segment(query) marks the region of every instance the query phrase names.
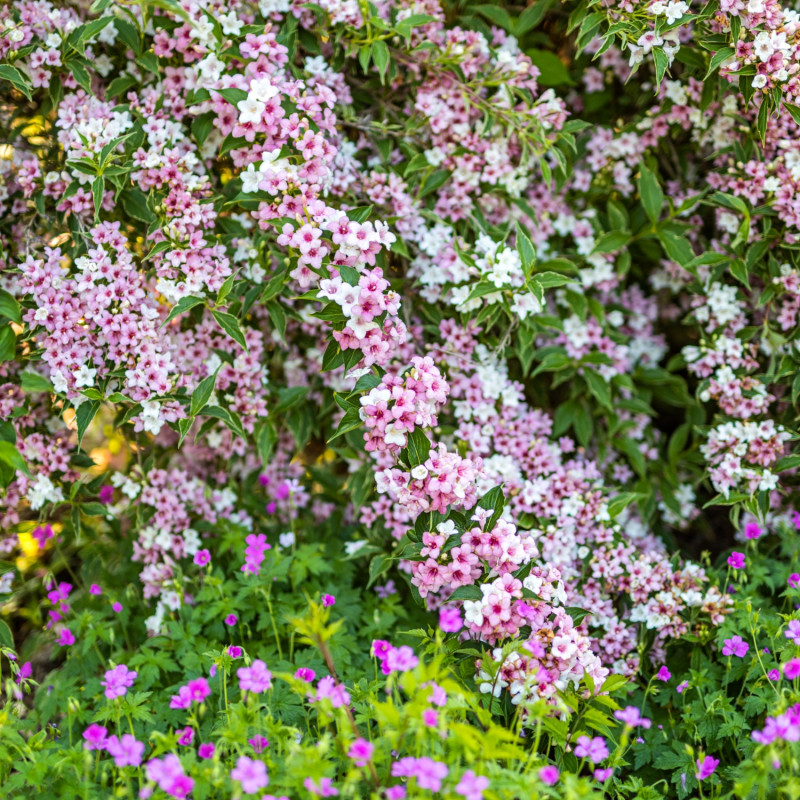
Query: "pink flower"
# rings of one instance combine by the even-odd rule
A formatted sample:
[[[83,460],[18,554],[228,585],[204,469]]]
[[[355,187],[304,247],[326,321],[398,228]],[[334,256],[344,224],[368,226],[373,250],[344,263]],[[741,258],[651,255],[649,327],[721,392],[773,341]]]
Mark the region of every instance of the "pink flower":
[[[665,682],[669,681],[671,678],[671,674],[668,668],[664,665],[657,672],[655,677],[659,680]]]
[[[339,793],[337,789],[333,786],[330,778],[321,778],[319,783],[315,783],[311,778],[306,778],[303,785],[310,793],[322,797],[326,797],[337,796]]]
[[[74,635],[72,633],[68,628],[63,628],[60,633],[57,643],[62,646],[69,646],[74,644],[76,640]]]
[[[422,714],[422,719],[424,724],[429,727],[435,727],[438,723],[438,713],[433,709],[425,709]]]
[[[541,781],[547,785],[552,786],[556,784],[559,778],[559,771],[554,765],[549,765],[540,769],[538,774]]]
[[[178,744],[186,746],[191,745],[193,741],[194,737],[194,730],[188,726],[184,728],[176,730],[176,733],[180,734],[178,740]]]
[[[269,742],[264,736],[258,735],[248,740],[248,743],[252,746],[255,753],[260,754],[265,749],[269,746]]]
[[[627,726],[632,728],[641,727],[647,729],[651,728],[651,723],[650,719],[642,717],[638,708],[634,706],[628,706],[624,709],[621,709],[614,712],[614,717],[622,722]]]
[[[103,681],[101,683],[105,688],[105,696],[110,699],[124,696],[133,684],[138,674],[136,671],[129,670],[126,665],[119,665],[105,672]]]
[[[711,756],[706,756],[696,760],[698,771],[695,776],[699,780],[704,780],[713,774],[720,762]]]
[[[462,776],[461,781],[455,786],[455,791],[468,800],[482,800],[483,792],[489,787],[489,781],[486,777],[476,775],[473,770],[468,770]]]
[[[94,583],[90,585],[89,590],[90,594],[97,596],[102,594],[102,588]]]
[[[731,638],[723,641],[722,655],[729,656],[734,655],[738,657],[743,657],[749,651],[749,644],[743,640],[740,636],[736,635]]]
[[[682,694],[689,686],[689,680],[685,680],[679,684],[676,688],[677,693]]]
[[[759,526],[759,525],[753,522],[751,522],[746,524],[744,534],[747,539],[756,539],[760,537],[763,532]]]
[[[295,677],[308,683],[312,683],[316,676],[315,670],[308,668],[302,667],[297,669],[294,676]]]
[[[250,667],[242,667],[237,670],[237,675],[239,679],[239,686],[242,691],[250,691],[256,693],[261,693],[271,688],[271,673],[267,668],[265,663],[260,660],[255,660]]]
[[[140,766],[145,748],[144,743],[140,742],[131,734],[124,734],[120,739],[115,736],[111,736],[106,743],[106,750],[114,759],[116,765],[120,767],[125,766]]]
[[[795,644],[800,646],[800,621],[796,620],[790,620],[784,633],[784,636]]]
[[[230,614],[225,617],[224,621],[226,625],[230,626],[234,626],[237,622],[237,616],[234,614]]]
[[[594,774],[595,779],[602,783],[609,779],[613,773],[613,768],[606,768],[604,769],[595,769],[593,774]]]
[[[199,566],[204,566],[210,562],[211,558],[210,551],[207,549],[201,549],[196,552],[193,559],[194,563]]]
[[[463,626],[463,621],[460,613],[457,608],[449,607],[441,607],[439,617],[439,627],[446,633],[454,633],[459,631]]]
[[[228,647],[228,655],[235,659],[241,657],[243,652],[242,647],[232,645]]]
[[[328,607],[334,605],[336,601],[334,596],[329,594],[322,594],[322,603],[324,607]]]
[[[790,587],[795,588],[800,587],[800,573],[792,573],[789,577],[787,582]]]
[[[385,792],[387,800],[403,800],[406,796],[406,789],[401,785],[395,785],[387,788]]]
[[[348,751],[348,757],[352,759],[357,767],[364,767],[370,761],[374,750],[374,745],[362,738],[358,738],[353,743]]]
[[[800,676],[800,659],[794,658],[784,664],[783,667],[784,676],[789,680],[793,680]]]
[[[584,735],[578,738],[574,753],[577,758],[587,758],[593,763],[598,763],[608,757],[609,752],[604,739],[600,737],[591,738]]]
[[[742,569],[745,565],[745,554],[735,550],[727,560],[727,562],[732,568],[737,569]]]
[[[780,671],[777,669],[773,669],[769,671],[767,676],[770,680],[774,682],[780,680]]]
[[[85,740],[84,748],[87,750],[100,750],[105,749],[107,734],[107,729],[97,724],[92,724],[82,733]]]
[[[106,505],[110,504],[113,500],[114,490],[113,486],[109,485],[105,485],[101,487],[98,496],[99,502]]]
[[[116,613],[120,613],[123,609],[123,608],[122,604],[118,602],[114,602],[112,605],[112,610]]]
[[[262,762],[257,760],[251,759],[245,756],[240,756],[237,761],[236,766],[230,773],[231,779],[238,781],[241,785],[242,791],[248,794],[253,794],[266,787],[269,783],[266,765]]]
[[[207,759],[212,758],[215,752],[215,745],[212,743],[201,743],[198,749],[198,756],[202,759]]]

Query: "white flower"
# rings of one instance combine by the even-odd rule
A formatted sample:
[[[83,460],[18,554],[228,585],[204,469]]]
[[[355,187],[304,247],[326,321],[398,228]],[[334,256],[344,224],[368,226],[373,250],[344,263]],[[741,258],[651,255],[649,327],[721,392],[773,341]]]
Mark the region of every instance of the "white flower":
[[[254,164],[251,163],[240,175],[242,182],[242,191],[245,193],[253,193],[259,191],[259,184],[263,178],[262,173],[254,168]]]
[[[423,480],[428,477],[429,472],[427,468],[421,464],[414,467],[411,471],[411,476],[416,480]]]
[[[362,549],[367,543],[366,540],[356,540],[358,541],[349,542],[345,543],[344,548],[347,555],[351,556]]]
[[[240,124],[253,123],[260,123],[262,115],[266,107],[264,103],[248,95],[248,98],[237,103],[237,107],[240,113],[239,120]]]
[[[406,443],[406,436],[404,431],[397,428],[395,422],[393,422],[386,427],[385,436],[385,440],[387,444],[394,444],[403,447]]]
[[[671,25],[681,19],[689,10],[688,5],[682,0],[677,0],[677,2],[670,2],[666,7],[665,11],[667,24]]]
[[[217,18],[219,22],[223,33],[226,35],[238,36],[239,35],[244,24],[243,21],[239,20],[235,12],[230,12]]]
[[[194,529],[188,528],[183,533],[184,549],[187,554],[188,555],[192,556],[196,554],[200,548],[201,541],[198,533]]]
[[[94,380],[97,370],[89,368],[87,365],[82,365],[79,369],[73,372],[73,376],[75,380],[75,387],[77,388],[93,386]]]
[[[767,84],[767,80],[766,76],[762,74],[757,74],[753,79],[752,84],[753,88],[757,89],[761,89]]]
[[[250,83],[250,89],[248,95],[248,99],[250,99],[265,103],[279,93],[279,89],[273,85],[269,77],[266,77],[254,80]]]
[[[30,503],[33,510],[39,510],[46,502],[60,502],[64,500],[63,492],[61,488],[55,486],[47,476],[40,474],[29,488],[27,492],[26,496]]]
[[[295,544],[296,538],[293,532],[289,531],[279,535],[279,543],[281,547],[286,548],[290,548]]]

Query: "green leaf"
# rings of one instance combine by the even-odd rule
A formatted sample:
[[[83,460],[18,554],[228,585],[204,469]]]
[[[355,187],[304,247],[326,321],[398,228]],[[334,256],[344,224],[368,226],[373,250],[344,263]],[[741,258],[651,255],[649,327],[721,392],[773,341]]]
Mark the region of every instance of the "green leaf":
[[[53,393],[54,389],[48,379],[36,373],[27,371],[20,374],[21,382],[21,387],[24,393],[28,393],[44,391]]]
[[[201,381],[192,393],[190,407],[190,414],[193,418],[206,406],[214,390],[218,370]]]
[[[6,622],[0,619],[0,647],[4,647],[13,650],[15,646],[13,636],[10,628]]]
[[[205,302],[203,298],[194,296],[188,296],[180,299],[170,311],[162,326],[165,325],[180,314],[191,309],[192,308]]]
[[[373,44],[372,51],[372,58],[382,78],[384,76],[388,67],[390,59],[389,49],[383,40],[378,40]]]
[[[480,14],[490,20],[491,22],[509,32],[513,29],[514,24],[508,12],[503,7],[492,5],[479,5],[474,9]]]
[[[583,375],[590,392],[598,401],[603,406],[607,409],[613,410],[613,405],[610,387],[604,378],[598,373],[590,369],[586,369]]]
[[[212,311],[212,314],[222,329],[244,349],[247,350],[246,340],[236,317],[226,312]]]
[[[516,229],[516,248],[521,260],[523,268],[527,271],[533,264],[536,257],[536,250],[530,238],[525,230],[517,222]]]
[[[14,359],[16,352],[16,336],[12,328],[10,323],[4,325],[0,325],[0,363]]]
[[[615,252],[623,248],[629,242],[631,237],[630,233],[623,231],[612,231],[603,234],[598,238],[592,251],[594,253],[606,254]]]
[[[99,401],[83,402],[76,410],[75,417],[77,426],[78,440],[78,447],[80,447],[83,437],[87,428],[94,418],[101,404]]]
[[[711,59],[705,78],[706,79],[726,61],[730,58],[735,55],[735,50],[731,47],[724,47],[716,52]]]
[[[278,439],[278,434],[273,424],[269,421],[265,421],[259,430],[257,440],[257,445],[259,456],[264,466],[268,464],[275,445]]]
[[[650,221],[654,223],[658,221],[664,200],[664,195],[656,176],[648,167],[642,164],[640,168],[639,191],[643,206]]]
[[[539,70],[540,74],[537,80],[539,84],[546,86],[554,86],[573,83],[566,66],[556,54],[548,50],[536,49],[530,49],[525,52],[533,63]]]
[[[408,443],[404,450],[408,463],[412,468],[425,462],[428,458],[430,452],[431,444],[429,439],[422,429],[416,427],[412,432],[407,435]]]
[[[10,466],[13,470],[21,472],[26,475],[31,475],[23,458],[14,444],[7,441],[0,441],[0,460]]]
[[[0,64],[0,80],[4,80],[10,82],[15,88],[26,96],[30,101],[32,87],[27,77],[13,66],[6,64]]]
[[[11,294],[4,290],[0,290],[0,317],[4,317],[18,324],[21,323],[21,309],[19,303]]]
[[[95,222],[99,219],[99,215],[102,204],[104,189],[104,178],[99,175],[92,181],[92,191],[94,203]]]
[[[528,6],[523,12],[515,23],[513,33],[518,38],[534,28],[542,19],[552,3],[552,0],[537,0],[533,4]]]

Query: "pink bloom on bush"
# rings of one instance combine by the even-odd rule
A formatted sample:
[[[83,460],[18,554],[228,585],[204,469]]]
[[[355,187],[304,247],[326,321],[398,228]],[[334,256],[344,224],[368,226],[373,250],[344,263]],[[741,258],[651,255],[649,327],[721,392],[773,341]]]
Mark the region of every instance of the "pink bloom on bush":
[[[362,738],[358,738],[353,742],[348,751],[348,757],[352,759],[357,767],[364,767],[370,761],[374,750],[374,745]]]
[[[266,787],[269,783],[266,765],[262,762],[257,760],[251,759],[245,756],[240,756],[237,760],[235,768],[230,773],[231,779],[237,781],[241,784],[242,791],[248,794],[253,794]]]
[[[743,640],[740,636],[736,635],[731,638],[723,641],[722,655],[729,656],[743,657],[749,651],[749,644]]]
[[[705,756],[696,760],[697,770],[696,777],[699,780],[704,780],[713,774],[720,762],[719,760],[714,758],[711,756]]]

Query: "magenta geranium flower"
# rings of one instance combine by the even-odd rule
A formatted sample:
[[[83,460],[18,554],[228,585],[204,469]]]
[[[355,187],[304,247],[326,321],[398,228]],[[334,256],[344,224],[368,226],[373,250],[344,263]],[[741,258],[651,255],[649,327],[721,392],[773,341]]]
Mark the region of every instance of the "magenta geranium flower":
[[[740,635],[736,635],[723,641],[722,655],[729,656],[743,657],[749,651],[749,644],[742,639]]]

